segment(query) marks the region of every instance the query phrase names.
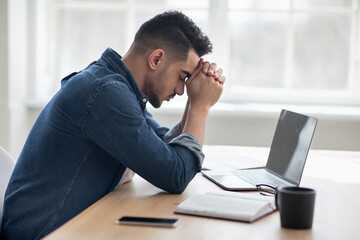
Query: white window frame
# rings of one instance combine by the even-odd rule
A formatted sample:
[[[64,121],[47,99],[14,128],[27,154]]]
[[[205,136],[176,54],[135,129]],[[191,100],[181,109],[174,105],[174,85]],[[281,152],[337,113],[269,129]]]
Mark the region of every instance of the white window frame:
[[[352,14],[352,32],[350,49],[351,49],[349,64],[348,88],[344,91],[324,90],[298,90],[289,88],[290,85],[289,80],[291,77],[292,72],[288,73],[285,79],[287,88],[279,89],[241,87],[238,89],[230,84],[228,84],[228,91],[223,98],[226,102],[237,103],[245,102],[266,103],[309,104],[336,105],[360,105],[360,20],[360,4],[358,0],[353,0],[354,4],[354,9],[326,9],[322,8],[314,9],[294,9],[294,2],[290,0],[290,10],[291,20],[295,13],[322,14],[326,15],[331,14]],[[286,47],[287,57],[286,64],[288,65],[292,65],[292,49],[293,33],[290,20],[287,31],[287,40]],[[290,12],[286,10],[265,10],[258,8],[254,8],[238,10],[236,11],[244,11],[259,12],[263,11],[268,12],[280,12]],[[289,66],[284,69],[290,69]]]
[[[30,63],[30,67],[34,67],[35,71],[30,73],[29,94],[30,98],[42,99],[46,102],[59,87],[60,79],[56,79],[56,64],[57,28],[59,23],[56,22],[56,17],[60,9],[73,9],[98,10],[100,9],[109,11],[126,10],[129,24],[127,27],[127,47],[129,47],[133,39],[136,30],[134,26],[135,12],[137,10],[145,9],[143,6],[136,5],[135,0],[129,0],[125,3],[94,2],[84,3],[74,1],[73,3],[65,4],[60,4],[58,0],[31,0],[29,6],[30,10],[33,14],[30,29],[34,29],[34,34],[32,35],[34,50],[31,51],[34,61]],[[356,9],[317,9],[313,10],[293,8],[293,0],[290,0],[291,9],[290,10],[292,14],[296,12],[328,14],[340,13],[355,14],[352,18],[353,23],[351,49],[349,77],[349,88],[345,91],[337,91],[299,90],[279,89],[243,88],[233,91],[235,88],[231,83],[231,79],[227,79],[227,83],[221,100],[224,102],[235,103],[253,102],[258,103],[314,104],[360,106],[360,0],[353,0],[356,4]],[[214,45],[214,52],[206,58],[211,61],[215,61],[223,68],[226,76],[226,70],[229,69],[230,50],[230,39],[228,25],[228,0],[209,0],[209,16],[207,33]],[[288,63],[291,64],[291,52],[292,31],[289,24],[287,40]],[[154,6],[150,9],[146,6],[146,10],[150,10],[155,12],[160,12],[168,9],[160,6]],[[242,11],[265,11],[262,9],[252,9],[243,9]],[[124,54],[127,49],[122,49]],[[179,10],[186,10],[185,7]]]

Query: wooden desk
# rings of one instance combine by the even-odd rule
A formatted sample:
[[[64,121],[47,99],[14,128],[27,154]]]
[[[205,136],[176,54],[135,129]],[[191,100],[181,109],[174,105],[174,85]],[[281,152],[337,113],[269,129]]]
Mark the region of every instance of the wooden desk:
[[[199,174],[194,179],[183,194],[178,195],[168,194],[150,184],[136,175],[130,183],[120,186],[48,236],[46,240],[59,239],[161,239],[167,240],[183,239],[262,239],[360,239],[360,152],[347,152],[311,150],[309,155],[303,176],[301,185],[314,188],[317,192],[315,207],[315,212],[313,228],[309,230],[294,230],[281,228],[279,213],[276,212],[251,224],[233,221],[174,214],[175,207],[192,194],[220,189]],[[168,228],[116,225],[115,220],[125,215],[180,218],[180,224],[175,228]],[[220,146],[205,146],[204,151],[208,157],[220,156],[223,158],[229,156],[250,156],[265,160],[269,149],[259,148],[231,147]]]

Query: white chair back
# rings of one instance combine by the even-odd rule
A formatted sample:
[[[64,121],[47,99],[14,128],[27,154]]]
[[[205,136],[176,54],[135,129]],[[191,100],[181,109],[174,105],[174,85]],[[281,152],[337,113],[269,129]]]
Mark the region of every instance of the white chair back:
[[[3,205],[5,192],[11,175],[15,165],[15,161],[12,157],[5,149],[0,146],[0,227],[1,225],[2,216],[3,210]]]

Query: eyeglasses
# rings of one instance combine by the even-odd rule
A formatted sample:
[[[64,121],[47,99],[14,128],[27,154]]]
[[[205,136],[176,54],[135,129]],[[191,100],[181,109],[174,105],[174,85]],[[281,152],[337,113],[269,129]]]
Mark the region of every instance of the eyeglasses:
[[[277,187],[274,187],[270,185],[266,184],[257,184],[256,187],[259,191],[261,195],[268,196],[272,196],[276,195],[277,191]]]

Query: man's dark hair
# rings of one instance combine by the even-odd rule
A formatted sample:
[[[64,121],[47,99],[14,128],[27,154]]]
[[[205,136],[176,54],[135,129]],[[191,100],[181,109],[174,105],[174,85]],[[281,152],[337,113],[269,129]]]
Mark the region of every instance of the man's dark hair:
[[[167,11],[157,15],[143,24],[135,35],[135,39],[134,41],[137,53],[142,54],[151,49],[164,49],[173,61],[186,61],[188,57],[188,54],[191,48],[197,53],[199,57],[212,52],[212,44],[209,39],[192,20],[181,12],[177,11]]]

